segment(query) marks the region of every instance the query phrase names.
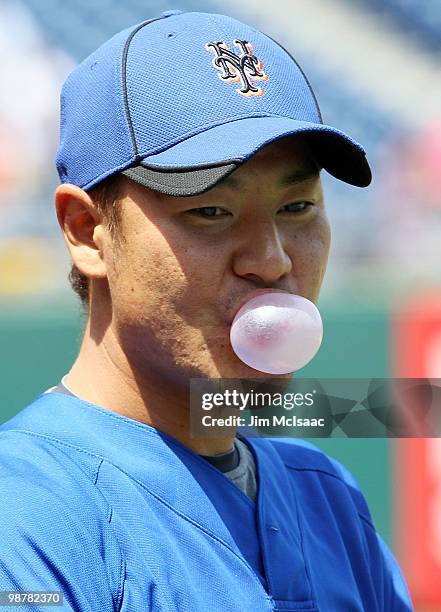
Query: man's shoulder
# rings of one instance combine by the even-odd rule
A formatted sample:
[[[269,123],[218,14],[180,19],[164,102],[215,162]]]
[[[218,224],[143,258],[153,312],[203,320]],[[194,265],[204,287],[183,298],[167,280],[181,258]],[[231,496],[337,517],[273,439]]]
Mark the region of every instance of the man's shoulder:
[[[36,478],[63,482],[74,480],[93,483],[96,478],[96,474],[102,459],[79,448],[65,443],[55,438],[30,431],[13,429],[7,430],[0,429],[0,478],[7,476],[26,477],[32,480]]]
[[[104,513],[108,512],[107,504],[95,485],[102,458],[73,445],[68,444],[53,436],[34,431],[33,425],[32,403],[0,427],[0,496],[3,500],[3,509],[8,505],[12,508],[15,502],[15,491],[20,488],[21,507],[27,503],[34,508],[38,507],[43,511],[43,501],[45,507],[55,506],[59,503],[75,507],[83,514],[92,506],[84,503],[85,495],[90,500],[94,500],[94,513],[98,508]]]

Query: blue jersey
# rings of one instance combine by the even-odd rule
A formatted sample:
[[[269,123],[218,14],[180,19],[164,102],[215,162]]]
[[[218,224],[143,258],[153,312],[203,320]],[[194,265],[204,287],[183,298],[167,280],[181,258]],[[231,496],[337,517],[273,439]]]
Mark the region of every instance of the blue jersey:
[[[347,471],[313,446],[301,441],[246,439],[257,463],[258,491],[256,504],[219,470],[172,438],[147,425],[62,393],[41,394],[34,402],[0,428],[0,591],[62,591],[65,600],[61,609],[79,612],[267,612],[406,612],[413,609],[403,579],[392,554],[377,535],[364,498]],[[48,610],[44,607],[11,607],[10,610]]]

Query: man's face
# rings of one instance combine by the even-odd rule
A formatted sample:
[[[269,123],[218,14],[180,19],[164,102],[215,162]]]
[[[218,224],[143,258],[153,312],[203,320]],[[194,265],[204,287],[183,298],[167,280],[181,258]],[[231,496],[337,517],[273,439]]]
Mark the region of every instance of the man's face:
[[[123,349],[136,373],[148,377],[155,376],[177,383],[186,383],[190,377],[259,378],[262,374],[242,363],[232,350],[229,339],[230,327],[240,301],[255,289],[268,288],[283,289],[316,302],[326,267],[330,243],[330,230],[324,207],[320,178],[304,144],[298,139],[288,138],[267,146],[221,183],[204,194],[190,197],[173,197],[155,193],[124,178],[122,205],[122,231],[125,242],[116,251],[109,236],[106,240],[105,258],[112,305],[112,324]]]

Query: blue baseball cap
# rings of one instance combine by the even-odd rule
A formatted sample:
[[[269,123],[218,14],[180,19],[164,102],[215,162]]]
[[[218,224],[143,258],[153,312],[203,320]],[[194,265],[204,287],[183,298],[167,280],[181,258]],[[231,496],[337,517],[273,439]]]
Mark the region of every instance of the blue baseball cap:
[[[324,123],[312,88],[300,66],[288,52],[270,37],[247,25],[227,16],[195,12],[167,11],[158,18],[146,21],[115,35],[84,60],[66,79],[61,94],[61,135],[56,162],[60,180],[89,190],[114,173],[122,173],[138,183],[160,192],[178,196],[196,195],[211,188],[266,145],[283,137],[298,134],[305,139],[318,165],[337,178],[350,184],[363,187],[371,183],[371,173],[364,149],[345,133]]]

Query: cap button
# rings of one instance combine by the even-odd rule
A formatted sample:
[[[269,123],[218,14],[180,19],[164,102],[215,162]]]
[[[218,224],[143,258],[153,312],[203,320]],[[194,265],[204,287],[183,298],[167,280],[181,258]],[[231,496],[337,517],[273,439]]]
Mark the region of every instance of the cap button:
[[[172,10],[169,10],[162,12],[161,16],[164,17],[170,17],[170,16],[182,14],[184,11],[176,9]]]

